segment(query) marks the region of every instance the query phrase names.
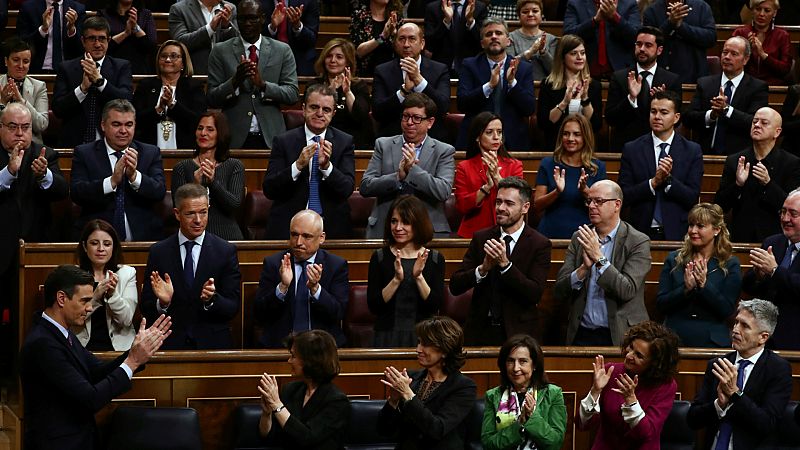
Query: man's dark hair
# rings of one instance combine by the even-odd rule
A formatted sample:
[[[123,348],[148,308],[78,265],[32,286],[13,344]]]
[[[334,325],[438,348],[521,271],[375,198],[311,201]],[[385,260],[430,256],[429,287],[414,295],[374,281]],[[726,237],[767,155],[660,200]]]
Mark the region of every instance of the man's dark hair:
[[[426,117],[435,117],[438,111],[435,102],[426,95],[422,93],[413,92],[406,96],[402,104],[403,110],[410,108],[421,107],[425,109]]]
[[[188,183],[179,187],[174,194],[174,207],[179,209],[183,201],[187,199],[192,199],[204,197],[208,200],[208,191],[206,187],[196,183]]]
[[[659,28],[647,25],[648,26],[643,26],[639,28],[637,32],[637,36],[640,34],[646,34],[653,35],[656,39],[656,43],[658,47],[663,47],[665,43],[664,33]]]
[[[682,106],[682,99],[676,92],[669,90],[659,91],[655,93],[651,101],[654,100],[661,100],[665,99],[673,103],[673,106],[676,113],[680,113]]]
[[[93,286],[95,281],[93,276],[88,272],[75,265],[65,264],[57,267],[49,274],[44,283],[44,301],[46,309],[52,306],[56,303],[57,292],[61,291],[71,298],[75,291],[77,286],[81,286],[86,285]]]
[[[521,199],[523,203],[531,201],[532,189],[528,182],[522,178],[515,176],[510,176],[502,179],[498,184],[498,189],[510,188],[517,189],[519,193]]]
[[[88,30],[105,31],[107,37],[110,36],[111,31],[110,26],[108,22],[104,17],[100,16],[92,16],[85,19],[82,26],[82,36],[85,36]]]
[[[136,111],[132,103],[126,99],[114,99],[107,102],[104,106],[102,112],[102,121],[105,122],[108,118],[109,112],[112,110],[116,111],[120,113],[134,113],[134,122],[135,120]]]

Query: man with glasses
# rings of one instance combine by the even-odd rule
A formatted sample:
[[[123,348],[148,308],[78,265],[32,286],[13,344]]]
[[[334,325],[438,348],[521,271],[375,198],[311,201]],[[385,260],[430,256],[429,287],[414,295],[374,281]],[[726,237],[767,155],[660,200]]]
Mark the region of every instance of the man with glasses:
[[[800,258],[796,258],[800,249],[800,189],[795,189],[788,194],[778,215],[782,232],[765,238],[761,248],[750,250],[750,258],[753,268],[744,275],[742,289],[746,293],[772,302],[780,308],[780,317],[772,337],[772,348],[783,350],[800,350],[800,304],[796,301],[800,295]]]
[[[726,159],[715,201],[727,213],[732,210],[732,218],[729,225],[733,242],[762,242],[768,237],[781,232],[781,222],[776,213],[781,207],[789,192],[800,186],[800,159],[775,145],[782,129],[782,118],[778,112],[768,107],[764,107],[757,110],[752,121],[750,132],[752,147],[728,156]]]
[[[208,98],[209,106],[222,109],[229,121],[231,130],[231,148],[263,149],[272,147],[273,138],[285,131],[285,123],[280,108],[281,104],[294,104],[298,99],[298,85],[295,61],[290,47],[282,42],[260,34],[266,19],[261,3],[257,0],[242,0],[238,5],[239,14],[237,18],[241,38],[231,39],[214,46],[208,59]]]
[[[315,84],[306,88],[303,106],[304,126],[295,128],[275,137],[263,186],[264,195],[273,201],[267,222],[266,239],[288,239],[290,219],[300,210],[311,209],[323,217],[327,224],[327,237],[339,239],[351,237],[349,198],[353,192],[355,174],[353,137],[329,125],[336,111],[336,91],[327,85]]]
[[[644,303],[645,279],[651,265],[650,242],[648,237],[620,219],[623,197],[622,189],[614,181],[602,180],[591,186],[586,201],[591,225],[581,225],[573,235],[554,288],[556,300],[570,305],[566,344],[581,346],[619,346],[629,326],[648,320],[648,314]]]
[[[95,16],[89,18],[84,22],[81,39],[85,52],[83,56],[66,61],[58,66],[52,106],[54,114],[63,121],[62,129],[58,146],[71,148],[81,144],[90,143],[100,138],[99,124],[101,112],[108,101],[115,99],[131,100],[132,96],[132,79],[130,63],[126,60],[114,58],[106,55],[109,43],[110,28],[108,22],[102,17]]]
[[[454,147],[427,135],[434,122],[437,111],[436,103],[424,94],[418,93],[409,93],[403,102],[403,111],[401,119],[402,135],[378,138],[375,145],[374,153],[362,178],[359,191],[363,197],[377,197],[377,201],[368,220],[366,236],[369,239],[383,239],[385,219],[396,196],[406,194],[415,195],[424,203],[432,223],[436,237],[449,237],[451,230],[444,209],[444,204],[451,194],[454,175]]]
[[[223,0],[180,0],[170,6],[168,19],[170,37],[183,43],[188,48],[192,62],[195,74],[207,74],[209,55],[212,47],[216,44],[238,36],[236,16],[236,7],[230,2]]]
[[[17,33],[21,39],[31,44],[33,51],[30,70],[31,74],[54,73],[62,62],[79,56],[82,52],[80,38],[81,27],[86,15],[86,8],[83,3],[75,0],[29,0],[21,2],[16,25]]]

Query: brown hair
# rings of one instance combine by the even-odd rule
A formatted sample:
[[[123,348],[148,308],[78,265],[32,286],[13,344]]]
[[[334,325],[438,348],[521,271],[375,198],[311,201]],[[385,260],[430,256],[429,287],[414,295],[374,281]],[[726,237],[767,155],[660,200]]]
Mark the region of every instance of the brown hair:
[[[479,138],[493,120],[500,120],[502,126],[502,119],[497,115],[490,111],[484,111],[475,116],[470,124],[467,137],[467,142],[466,159],[481,154],[481,150],[478,141]],[[504,146],[504,138],[497,152],[498,158],[512,158]]]
[[[522,8],[526,5],[532,3],[538,6],[539,6],[540,11],[543,15],[543,12],[544,8],[542,0],[517,0],[516,5],[516,10],[517,16],[520,16]]]
[[[198,127],[201,120],[206,117],[211,117],[214,121],[215,126],[217,133],[217,139],[214,157],[217,162],[222,162],[226,160],[230,157],[230,147],[231,137],[230,128],[226,117],[220,110],[208,110],[200,116],[200,120],[198,120]],[[195,156],[199,156],[199,149],[195,148],[193,155]]]
[[[536,389],[543,387],[549,383],[544,368],[544,358],[542,349],[536,339],[526,334],[516,334],[507,339],[500,350],[497,361],[497,365],[500,371],[501,383],[503,390],[513,387],[512,383],[508,376],[506,366],[506,362],[510,354],[516,349],[520,347],[524,347],[528,349],[531,357],[532,372],[530,386]]]
[[[623,355],[627,352],[627,348],[631,345],[633,341],[639,339],[649,343],[649,362],[646,368],[639,376],[642,383],[653,385],[664,383],[676,376],[678,363],[680,356],[678,351],[679,343],[679,338],[673,331],[665,326],[653,321],[644,321],[630,328],[625,334],[621,349]]]
[[[466,363],[466,353],[463,349],[463,331],[459,324],[454,320],[445,316],[434,316],[430,318],[423,320],[416,324],[415,331],[422,345],[435,347],[444,354],[443,361],[443,371],[447,374],[451,374],[459,370]]]
[[[328,75],[325,66],[325,59],[332,50],[340,46],[348,66],[352,70],[350,72],[354,74],[356,66],[356,52],[355,47],[350,40],[343,38],[334,38],[329,40],[320,52],[319,56],[314,63],[314,70],[318,76],[325,78],[324,82],[327,83],[327,77]]]
[[[111,224],[101,219],[93,219],[86,223],[82,231],[76,250],[76,257],[79,267],[93,273],[93,266],[85,248],[89,237],[94,231],[98,230],[103,231],[109,234],[112,240],[113,244],[111,257],[103,269],[108,270],[116,271],[123,260],[121,243],[115,230]]]
[[[323,330],[315,329],[288,336],[285,341],[286,346],[290,351],[294,349],[295,357],[299,357],[302,362],[304,377],[311,379],[317,385],[329,382],[341,372],[336,344],[331,334]]]
[[[413,234],[413,242],[417,247],[421,247],[430,242],[433,237],[433,226],[423,202],[415,196],[411,195],[402,195],[397,197],[391,206],[387,214],[384,227],[384,240],[388,246],[394,245],[396,242],[391,232],[391,220],[395,210],[402,220],[412,226]]]
[[[583,139],[583,147],[581,150],[581,167],[587,170],[588,175],[596,175],[599,166],[593,161],[594,153],[595,141],[592,127],[588,119],[581,114],[569,114],[562,122],[559,128],[556,140],[553,156],[554,161],[559,164],[564,164],[562,159],[564,152],[562,138],[566,124],[573,122],[578,123]]]
[[[561,37],[557,46],[556,53],[553,58],[553,64],[552,69],[545,81],[549,82],[554,90],[565,88],[567,79],[565,72],[566,69],[564,63],[566,55],[581,45],[585,45],[584,40],[578,35],[568,34]],[[578,75],[580,79],[590,78],[588,61]]]

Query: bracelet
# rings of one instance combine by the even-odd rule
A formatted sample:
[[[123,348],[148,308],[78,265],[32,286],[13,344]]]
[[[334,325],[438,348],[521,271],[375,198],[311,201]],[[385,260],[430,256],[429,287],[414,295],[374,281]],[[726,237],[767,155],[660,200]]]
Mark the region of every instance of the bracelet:
[[[562,116],[567,114],[567,108],[562,109],[557,105],[556,104],[556,109],[561,112]]]
[[[580,104],[581,104],[582,108],[583,107],[589,106],[591,104],[591,100],[587,98],[586,100],[581,100]]]

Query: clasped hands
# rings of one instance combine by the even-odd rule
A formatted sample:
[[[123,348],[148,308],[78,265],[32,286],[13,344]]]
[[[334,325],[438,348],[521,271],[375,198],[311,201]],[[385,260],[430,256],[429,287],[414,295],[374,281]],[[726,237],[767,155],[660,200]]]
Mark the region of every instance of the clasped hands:
[[[255,87],[259,90],[265,90],[266,84],[262,78],[258,67],[258,63],[250,60],[243,55],[240,55],[240,62],[231,80],[234,88],[240,88],[245,79],[249,79],[253,85]]]
[[[617,12],[617,0],[600,0],[599,6],[593,20],[597,23],[603,20],[612,20],[616,16]]]
[[[484,259],[481,265],[478,269],[480,274],[484,276],[495,267],[502,269],[507,267],[510,263],[507,256],[506,245],[505,241],[501,239],[488,239],[484,244],[483,248],[485,253]]]
[[[717,120],[718,117],[725,115],[729,106],[727,97],[724,93],[724,89],[720,86],[719,94],[711,99],[710,104],[710,116],[712,120]]]
[[[327,140],[320,140],[320,143],[311,143],[302,149],[295,163],[298,170],[302,171],[307,166],[319,148],[321,150],[317,155],[319,167],[320,170],[328,170],[330,163],[330,158],[332,154],[332,143]]]
[[[405,401],[411,400],[415,395],[411,387],[412,380],[408,375],[407,370],[403,368],[402,372],[392,366],[385,367],[384,375],[384,379],[380,379],[382,383],[390,388],[389,393],[388,401],[392,407],[397,408],[398,405],[401,399]]]
[[[135,181],[138,161],[138,153],[136,149],[129,147],[122,153],[122,155],[116,162],[110,179],[112,188],[116,189],[122,183],[123,177],[127,176],[129,182]]]
[[[83,71],[82,82],[81,80],[80,88],[83,93],[88,93],[91,86],[93,86],[96,81],[101,78],[100,68],[98,67],[98,63],[93,59],[89,53],[85,53],[84,58],[79,61]]]
[[[204,186],[210,185],[213,181],[215,176],[216,163],[208,159],[200,159],[200,165],[197,170],[194,171],[193,176],[195,182]]]
[[[740,390],[737,384],[738,374],[738,368],[726,358],[719,358],[713,363],[712,372],[718,381],[717,390],[717,401],[720,408],[726,408],[730,400],[731,396]]]
[[[769,246],[767,249],[757,248],[750,250],[750,260],[758,278],[765,278],[772,275],[778,266],[777,260],[774,255],[772,246]],[[787,252],[791,250],[788,248]]]
[[[398,180],[403,181],[416,163],[417,165],[419,162],[416,155],[416,149],[414,144],[407,142],[402,145],[402,152],[403,156],[399,164],[398,171]]]
[[[283,257],[279,269],[280,283],[278,287],[280,291],[284,294],[287,292],[294,278],[294,268],[291,259],[290,254],[286,253]],[[319,284],[323,271],[323,266],[320,264],[306,264],[306,276],[307,280],[306,285],[309,291],[310,295],[314,296],[319,288]]]
[[[707,260],[701,257],[699,257],[694,260],[687,262],[684,271],[684,279],[685,289],[687,292],[696,288],[700,289],[704,289],[707,279]]]
[[[102,304],[104,299],[110,298],[116,288],[119,279],[117,274],[109,270],[107,273],[107,277],[99,282],[96,287],[93,294],[93,300],[98,303]]]

